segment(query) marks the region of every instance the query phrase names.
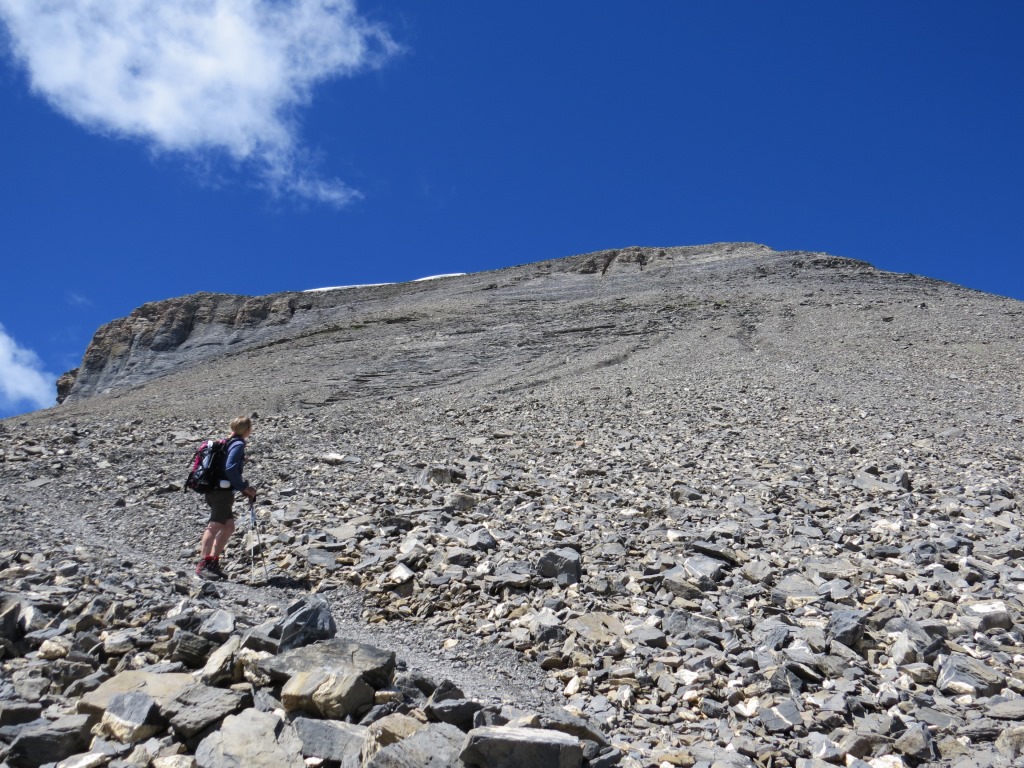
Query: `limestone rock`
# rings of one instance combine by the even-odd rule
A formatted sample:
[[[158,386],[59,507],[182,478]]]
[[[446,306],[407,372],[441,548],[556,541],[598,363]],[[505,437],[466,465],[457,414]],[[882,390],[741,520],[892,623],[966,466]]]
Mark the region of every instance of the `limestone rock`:
[[[363,763],[364,768],[458,768],[464,764],[459,757],[466,739],[465,734],[455,726],[443,724],[434,724],[417,731],[395,743],[383,747]]]
[[[306,768],[301,752],[302,745],[292,726],[284,723],[275,715],[248,709],[237,715],[228,716],[220,729],[203,739],[196,750],[196,762],[200,768]]]
[[[349,724],[344,722],[298,717],[291,722],[301,743],[301,752],[304,757],[312,757],[339,763],[345,768],[361,766],[362,760],[361,755],[368,728],[362,726]]]
[[[960,654],[951,654],[939,671],[937,685],[940,690],[956,694],[966,694],[974,696],[988,696],[999,692],[1005,683],[1005,677],[982,661]]]
[[[577,738],[559,732],[506,726],[491,726],[472,730],[467,736],[460,757],[469,766],[479,766],[489,768],[517,768],[524,765],[536,766],[536,768],[577,768],[582,765],[582,749]]]
[[[374,689],[364,681],[358,672],[336,673],[327,673],[319,671],[308,671],[293,675],[283,687],[281,697],[286,711],[295,712],[304,712],[332,719],[343,719],[358,712],[373,703],[374,697]]]
[[[132,744],[146,739],[158,733],[165,725],[155,700],[146,694],[139,691],[134,691],[114,695],[103,714],[100,726],[102,731],[118,741]]]
[[[334,638],[292,650],[258,661],[257,666],[274,680],[284,682],[293,676],[314,668],[325,674],[345,675],[350,674],[360,677],[374,688],[383,688],[390,684],[395,668],[395,652],[385,651],[366,644],[354,642],[340,638]]]
[[[84,715],[67,715],[52,721],[41,721],[20,729],[10,746],[10,753],[6,759],[13,768],[27,768],[60,761],[84,750],[88,744],[89,728],[89,718]]]

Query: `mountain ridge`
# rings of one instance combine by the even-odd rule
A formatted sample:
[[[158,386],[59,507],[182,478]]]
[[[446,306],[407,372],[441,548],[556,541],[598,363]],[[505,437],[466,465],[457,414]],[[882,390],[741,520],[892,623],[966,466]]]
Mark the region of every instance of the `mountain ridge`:
[[[382,304],[422,293],[441,294],[452,284],[472,284],[493,277],[527,280],[556,275],[620,276],[622,272],[703,267],[753,259],[766,262],[789,259],[799,266],[875,269],[865,262],[818,253],[774,251],[762,245],[750,243],[721,243],[702,246],[659,248],[634,246],[622,249],[612,249],[467,275],[449,276],[434,281],[362,286],[321,291],[284,292],[255,296],[202,292],[148,303],[98,329],[85,352],[80,367],[63,375],[58,386],[59,403],[137,384],[154,375],[161,375],[211,358],[235,348],[243,349],[266,343],[280,343],[288,338],[310,333],[345,314],[344,307],[355,304],[368,304],[362,311],[371,315]]]

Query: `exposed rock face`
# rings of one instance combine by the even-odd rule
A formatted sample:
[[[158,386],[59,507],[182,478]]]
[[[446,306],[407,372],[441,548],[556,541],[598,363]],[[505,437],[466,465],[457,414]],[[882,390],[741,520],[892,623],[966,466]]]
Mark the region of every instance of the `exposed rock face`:
[[[486,292],[466,301],[466,293],[506,286],[539,291],[533,301],[557,301],[567,308],[594,297],[612,277],[618,289],[630,295],[619,299],[631,304],[653,293],[660,294],[679,278],[703,280],[728,279],[737,272],[786,268],[836,269],[848,273],[874,271],[867,263],[810,253],[777,253],[763,246],[739,243],[697,247],[617,249],[454,279],[321,292],[287,293],[258,297],[203,293],[143,305],[128,316],[99,328],[86,352],[80,368],[63,375],[58,385],[59,403],[140,384],[149,379],[229,354],[343,330],[397,326],[439,321],[455,330],[462,322],[475,323],[478,313],[507,318],[515,327],[533,313],[519,314],[525,309],[521,290]],[[592,328],[567,328],[551,332],[568,334],[568,339],[619,335],[614,324],[600,324]],[[504,336],[500,327],[494,343],[506,343]]]
[[[64,402],[70,394],[75,383],[79,372],[79,367],[66,372],[60,376],[56,383],[57,391],[57,403],[59,404]]]
[[[97,331],[84,356],[80,368],[63,375],[58,385],[59,401],[85,397],[114,388],[135,385],[152,376],[220,355],[235,344],[249,344],[273,336],[272,329],[290,321],[296,309],[297,296],[289,294],[260,297],[247,297],[221,294],[201,293],[143,305],[128,316],[107,324]],[[69,389],[68,378],[74,382]]]
[[[1024,750],[1024,547],[1019,475],[1024,441],[1022,303],[819,254],[777,253],[755,245],[607,252],[443,281],[318,294],[260,341],[241,341],[198,365],[175,369],[181,350],[155,351],[134,385],[0,423],[0,763],[27,764],[29,749],[109,765],[229,765],[253,746],[239,735],[252,732],[280,764],[325,760],[345,766],[506,764],[526,744],[536,764],[651,766],[1015,766]],[[229,582],[195,582],[191,575],[206,514],[180,488],[191,451],[235,414],[258,412],[246,473],[259,489],[258,534],[243,520],[224,558]],[[94,726],[108,736],[86,743]]]

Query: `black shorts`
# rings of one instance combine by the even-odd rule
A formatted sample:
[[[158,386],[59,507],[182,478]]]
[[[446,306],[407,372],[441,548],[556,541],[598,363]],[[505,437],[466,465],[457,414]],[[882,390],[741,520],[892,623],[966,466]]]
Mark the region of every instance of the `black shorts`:
[[[205,494],[205,500],[211,511],[209,522],[214,523],[223,524],[233,519],[234,490],[230,489],[218,489]]]

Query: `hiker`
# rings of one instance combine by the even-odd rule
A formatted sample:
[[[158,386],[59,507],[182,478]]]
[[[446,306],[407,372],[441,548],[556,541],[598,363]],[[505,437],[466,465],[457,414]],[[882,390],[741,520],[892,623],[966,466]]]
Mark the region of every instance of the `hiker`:
[[[245,458],[245,441],[252,432],[252,420],[248,417],[237,417],[230,422],[231,435],[227,443],[225,467],[225,478],[219,482],[221,487],[206,493],[204,497],[211,511],[209,521],[201,540],[201,557],[195,571],[198,576],[224,577],[218,560],[235,528],[235,524],[232,510],[235,492],[240,492],[253,503],[257,494],[255,488],[247,483],[242,474]]]

